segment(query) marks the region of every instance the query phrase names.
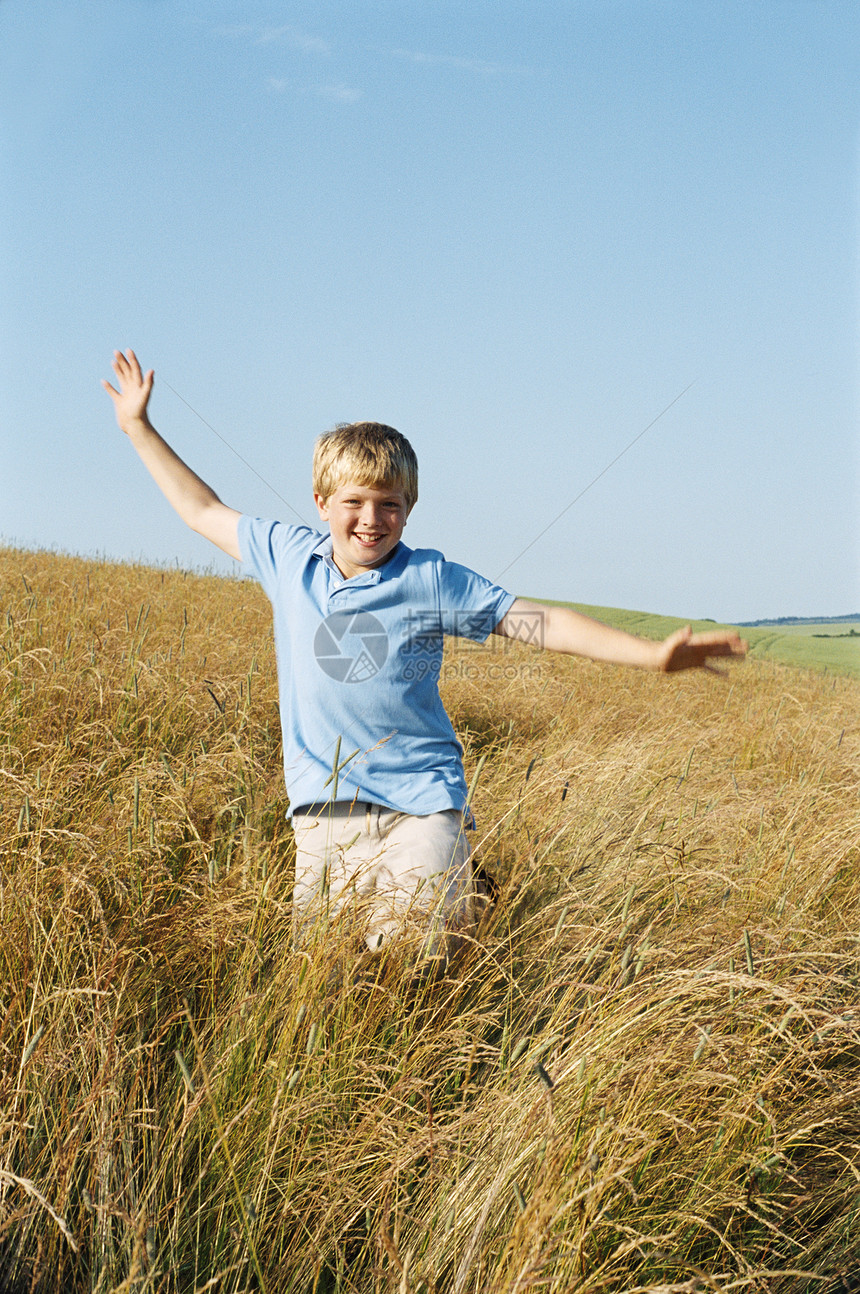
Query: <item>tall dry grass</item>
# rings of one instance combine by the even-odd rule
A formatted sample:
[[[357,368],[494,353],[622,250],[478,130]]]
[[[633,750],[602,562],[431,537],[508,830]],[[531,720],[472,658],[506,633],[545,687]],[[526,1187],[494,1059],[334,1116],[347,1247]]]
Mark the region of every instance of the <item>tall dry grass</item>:
[[[660,678],[512,649],[451,652],[443,689],[476,782],[477,855],[501,882],[500,902],[446,981],[417,991],[394,961],[338,981],[334,935],[307,958],[289,951],[291,840],[285,820],[268,604],[255,585],[8,550],[1,553],[0,752],[0,1287],[5,1291],[484,1292],[828,1289],[860,1270],[860,1114],[858,683],[758,664],[735,669],[725,684],[708,676]]]

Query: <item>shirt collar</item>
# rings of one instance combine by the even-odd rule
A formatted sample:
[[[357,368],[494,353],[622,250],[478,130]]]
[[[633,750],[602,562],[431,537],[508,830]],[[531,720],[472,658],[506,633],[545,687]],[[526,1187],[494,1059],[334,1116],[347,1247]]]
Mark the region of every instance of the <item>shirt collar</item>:
[[[324,566],[343,584],[353,584],[357,586],[378,583],[398,575],[402,570],[412,551],[401,541],[387,561],[380,567],[369,570],[362,575],[345,579],[333,560],[333,545],[330,533],[321,537],[320,541],[311,552],[311,556],[322,560]]]

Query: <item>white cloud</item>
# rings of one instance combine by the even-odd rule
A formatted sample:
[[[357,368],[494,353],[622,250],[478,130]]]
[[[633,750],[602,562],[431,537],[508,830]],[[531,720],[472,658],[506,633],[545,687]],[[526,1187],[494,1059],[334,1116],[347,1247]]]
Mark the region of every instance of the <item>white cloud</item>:
[[[286,44],[291,48],[310,53],[328,54],[332,51],[330,45],[323,39],[308,35],[289,25],[279,27],[262,29],[255,42],[260,45],[275,42],[281,42]]]
[[[362,91],[343,85],[328,85],[316,87],[315,93],[319,96],[336,102],[347,103],[351,103],[355,102],[362,97]]]
[[[362,97],[362,91],[343,84],[330,84],[314,86],[304,86],[296,85],[287,78],[271,76],[266,79],[266,87],[269,92],[275,94],[283,94],[289,91],[298,95],[311,95],[338,103],[354,103]]]
[[[309,35],[298,28],[288,24],[277,26],[262,26],[258,24],[238,23],[234,24],[219,24],[210,29],[213,36],[234,39],[246,38],[252,40],[254,44],[263,45],[277,42],[302,52],[326,55],[331,54],[331,46],[327,41],[319,37]]]
[[[222,25],[212,29],[214,35],[233,39],[250,38],[255,45],[281,44],[304,53],[329,56],[331,52],[331,45],[322,38],[312,36],[289,24],[263,27],[259,25],[243,24]],[[299,85],[284,76],[270,75],[265,80],[266,89],[273,94],[283,94],[291,90],[295,94],[309,94],[338,103],[354,103],[362,97],[362,91],[344,84]]]
[[[504,74],[514,72],[520,73],[528,69],[510,67],[474,58],[451,55],[443,55],[397,48],[390,51],[392,56],[409,62],[431,66],[449,67],[457,70],[485,76]]]

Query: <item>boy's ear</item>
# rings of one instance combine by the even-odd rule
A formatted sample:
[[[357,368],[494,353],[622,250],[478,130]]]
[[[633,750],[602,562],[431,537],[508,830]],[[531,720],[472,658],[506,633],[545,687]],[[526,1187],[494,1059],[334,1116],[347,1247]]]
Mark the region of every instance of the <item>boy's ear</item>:
[[[327,497],[315,492],[314,493],[314,499],[319,515],[322,520],[328,520],[328,514]]]

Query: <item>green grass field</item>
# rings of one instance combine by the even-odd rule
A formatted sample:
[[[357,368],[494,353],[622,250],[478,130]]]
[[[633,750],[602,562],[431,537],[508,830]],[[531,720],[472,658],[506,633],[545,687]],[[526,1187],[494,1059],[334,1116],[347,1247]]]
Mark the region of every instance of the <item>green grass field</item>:
[[[717,628],[735,628],[749,644],[752,659],[769,659],[801,669],[811,669],[841,676],[860,677],[860,627],[851,622],[828,622],[742,628],[732,625],[717,624],[710,620],[688,620],[643,612],[573,603],[564,603],[583,613],[609,624],[652,639],[662,639],[678,627],[690,622],[695,631],[705,632]]]

